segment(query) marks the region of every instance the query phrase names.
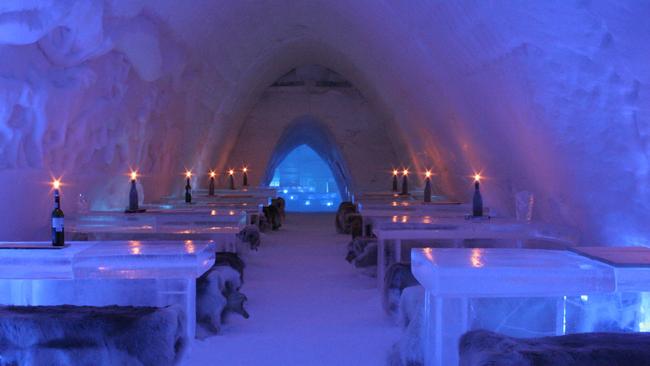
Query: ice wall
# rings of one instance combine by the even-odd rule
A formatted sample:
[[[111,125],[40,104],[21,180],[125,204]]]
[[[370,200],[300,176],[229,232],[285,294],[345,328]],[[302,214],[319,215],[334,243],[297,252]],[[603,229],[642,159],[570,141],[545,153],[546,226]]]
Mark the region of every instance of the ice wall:
[[[493,2],[339,1],[324,0],[255,2],[194,0],[182,2],[173,0],[39,1],[7,0],[0,3],[0,173],[3,202],[10,202],[17,212],[0,214],[6,224],[0,231],[1,238],[12,238],[44,227],[49,204],[43,183],[51,174],[65,174],[67,198],[84,191],[95,205],[121,201],[122,176],[131,164],[144,171],[145,194],[150,199],[179,187],[178,176],[183,167],[223,168],[245,122],[264,90],[276,79],[298,65],[319,64],[335,70],[356,86],[386,122],[386,129],[398,154],[408,153],[418,169],[435,168],[435,188],[465,200],[470,192],[467,176],[474,170],[483,170],[489,179],[483,184],[488,205],[510,212],[514,207],[514,192],[527,189],[537,196],[534,216],[579,225],[588,243],[618,245],[649,243],[650,231],[644,214],[649,210],[650,102],[647,94],[650,23],[645,20],[650,11],[648,2],[624,1]]]

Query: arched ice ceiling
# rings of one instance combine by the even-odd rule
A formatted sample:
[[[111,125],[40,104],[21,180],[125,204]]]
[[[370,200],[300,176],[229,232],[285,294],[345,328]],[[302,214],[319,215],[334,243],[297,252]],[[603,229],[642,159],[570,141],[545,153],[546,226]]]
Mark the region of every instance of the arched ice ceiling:
[[[191,160],[197,169],[223,164],[246,115],[263,89],[291,68],[305,64],[320,64],[335,70],[353,83],[376,108],[389,117],[393,145],[409,154],[418,169],[435,168],[437,188],[456,198],[468,198],[467,177],[473,170],[483,170],[489,179],[484,184],[487,203],[503,211],[512,211],[514,192],[528,189],[536,194],[536,215],[549,220],[574,224],[582,228],[586,242],[615,245],[649,242],[650,232],[644,215],[650,208],[649,178],[650,134],[647,88],[650,78],[648,65],[650,24],[645,21],[650,4],[632,1],[520,2],[342,1],[320,0],[288,1],[251,1],[99,0],[81,3],[75,0],[33,1],[10,0],[0,4],[0,13],[17,15],[24,9],[38,10],[40,24],[28,17],[0,17],[0,52],[10,52],[17,59],[34,59],[42,70],[59,71],[62,67],[87,66],[95,71],[102,62],[110,67],[110,56],[123,55],[133,71],[123,84],[151,94],[158,113],[142,119],[144,126],[156,126],[164,119],[169,131],[181,132],[181,142],[153,134],[142,134],[142,140],[151,142],[148,153],[137,154],[139,163],[145,165],[160,150],[178,151],[159,166],[179,170]],[[53,57],[51,43],[62,37],[55,26],[63,22],[76,38],[67,58]],[[0,60],[0,74],[22,79],[28,73]],[[44,140],[57,117],[50,112],[44,118]],[[47,168],[47,160],[26,163],[33,168]],[[49,90],[49,100],[57,100],[62,90]],[[125,107],[119,112],[128,118],[133,107]],[[174,185],[170,177],[160,185],[171,189]],[[51,53],[47,61],[40,60],[38,52]],[[86,16],[70,17],[71,9]],[[37,52],[28,47],[39,41]],[[85,100],[74,107],[83,110]],[[111,144],[108,138],[95,143]],[[44,142],[44,155],[51,153]],[[9,167],[2,177],[13,174]],[[110,169],[120,169],[117,162]]]

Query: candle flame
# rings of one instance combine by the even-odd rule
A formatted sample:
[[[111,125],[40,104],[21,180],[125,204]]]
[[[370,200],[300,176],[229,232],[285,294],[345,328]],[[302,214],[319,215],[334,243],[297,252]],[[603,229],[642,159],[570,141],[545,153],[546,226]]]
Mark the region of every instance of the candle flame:
[[[248,169],[245,165],[242,170],[245,174],[248,170]]]
[[[480,173],[475,173],[473,177],[475,182],[479,182],[479,184],[482,178],[483,178]]]
[[[393,170],[393,175],[396,176],[399,174],[399,171],[396,169]]]
[[[408,169],[405,168],[403,171],[403,175],[408,175]]]
[[[425,173],[425,177],[428,178],[430,178],[432,176],[432,172],[429,170],[428,169]]]
[[[210,171],[209,174],[210,177],[213,178],[216,176],[216,172],[214,171]]]
[[[231,168],[228,172],[228,174],[232,176],[233,174],[234,176],[234,170],[232,169]]]
[[[137,178],[137,174],[138,176],[137,170],[132,170],[130,174],[131,180],[136,180]]]
[[[60,189],[61,183],[60,179],[53,179],[52,184],[53,189],[57,190]]]
[[[185,174],[186,178],[191,178],[192,174],[191,170],[186,170]]]
[[[482,258],[482,252],[480,249],[476,248],[472,249],[471,256],[470,258],[472,266],[476,268],[480,268],[484,266],[484,264]]]

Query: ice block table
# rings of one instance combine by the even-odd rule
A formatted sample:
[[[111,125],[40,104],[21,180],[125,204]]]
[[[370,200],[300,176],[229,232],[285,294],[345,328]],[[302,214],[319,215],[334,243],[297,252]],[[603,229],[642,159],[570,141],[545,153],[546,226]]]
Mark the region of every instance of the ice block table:
[[[166,209],[148,208],[146,212],[136,213],[125,213],[121,211],[93,211],[72,218],[77,225],[101,226],[134,225],[147,225],[154,228],[163,227],[202,228],[216,226],[236,226],[242,228],[247,224],[247,214],[244,210],[240,210],[231,208],[210,208],[190,207],[188,208],[178,208]]]
[[[257,224],[260,216],[263,214],[263,206],[270,204],[264,199],[257,199],[247,202],[243,202],[238,199],[227,199],[216,201],[194,201],[189,204],[179,199],[173,199],[157,204],[148,204],[143,206],[148,210],[152,209],[157,211],[170,212],[210,213],[214,211],[225,211],[244,212],[246,215],[245,224]]]
[[[608,265],[568,251],[529,249],[509,249],[501,248],[479,249],[450,248],[442,249],[423,248],[411,250],[412,272],[425,289],[422,336],[425,361],[425,366],[458,365],[458,338],[473,327],[469,305],[471,299],[476,298],[553,297],[575,296],[614,292],[616,288],[614,270]],[[558,301],[555,330],[558,335],[563,333],[562,301]]]
[[[386,256],[387,242],[392,240],[393,246],[391,251],[394,262],[401,262],[402,242],[406,240],[452,240],[457,248],[463,240],[472,239],[489,239],[516,240],[519,246],[524,240],[531,239],[545,240],[551,242],[556,242],[562,246],[574,245],[574,239],[571,232],[564,228],[548,224],[523,221],[510,218],[482,218],[478,219],[459,217],[405,216],[400,221],[381,223],[375,231],[377,237],[378,249],[377,273],[378,287],[383,291],[385,270],[387,263]],[[419,246],[431,246],[425,243]]]
[[[233,197],[240,196],[250,196],[268,198],[276,198],[278,195],[277,189],[270,187],[250,187],[246,188],[241,188],[233,190],[229,189],[214,189],[215,196],[208,196],[208,189],[201,188],[192,191],[199,196],[212,197],[229,196]]]
[[[209,241],[214,243],[216,252],[236,252],[240,241],[237,236],[241,230],[240,226],[234,225],[191,226],[160,225],[154,226],[137,223],[120,223],[108,224],[80,223],[73,221],[68,226],[67,231],[71,233],[74,240],[109,241],[115,240],[166,241]]]
[[[207,242],[146,242],[132,241],[90,242],[68,242],[69,246],[59,249],[51,249],[50,243],[40,242],[17,243],[13,242],[0,243],[0,303],[4,305],[60,305],[64,304],[98,306],[116,305],[127,306],[158,306],[177,305],[183,310],[188,338],[194,338],[196,324],[195,315],[196,288],[195,281],[215,263],[215,245]],[[17,246],[35,246],[46,249],[3,249]]]
[[[589,320],[597,320],[605,314],[609,317],[604,320],[609,324],[613,324],[622,331],[650,331],[650,271],[650,248],[641,246],[605,247],[580,247],[570,248],[574,252],[612,266],[616,277],[616,295],[603,297],[595,299],[589,298],[583,305],[582,312],[588,312],[591,317]],[[599,331],[596,322],[584,321],[578,331]]]
[[[463,218],[471,212],[471,206],[464,204],[449,203],[451,204],[417,204],[395,205],[391,204],[371,205],[359,205],[358,210],[363,219],[363,225],[366,230],[365,236],[369,236],[373,234],[373,228],[378,226],[378,224],[391,222],[395,223],[399,222],[404,223],[414,219],[439,218]],[[489,210],[486,207],[486,214]]]

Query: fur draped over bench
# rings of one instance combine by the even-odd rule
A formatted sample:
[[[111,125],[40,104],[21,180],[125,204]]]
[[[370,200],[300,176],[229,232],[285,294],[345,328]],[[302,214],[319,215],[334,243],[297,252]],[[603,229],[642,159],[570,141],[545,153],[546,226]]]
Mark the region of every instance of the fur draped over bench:
[[[579,333],[562,336],[533,338],[515,338],[484,330],[476,330],[467,333],[461,337],[459,346],[461,366],[499,366],[503,365],[516,366],[622,366],[634,365],[650,365],[650,333]]]
[[[91,365],[95,366],[126,365],[160,366],[177,364],[181,358],[187,343],[184,334],[183,318],[178,308],[172,306],[163,308],[149,307],[114,306],[98,307],[64,305],[60,306],[0,306],[0,365]]]

